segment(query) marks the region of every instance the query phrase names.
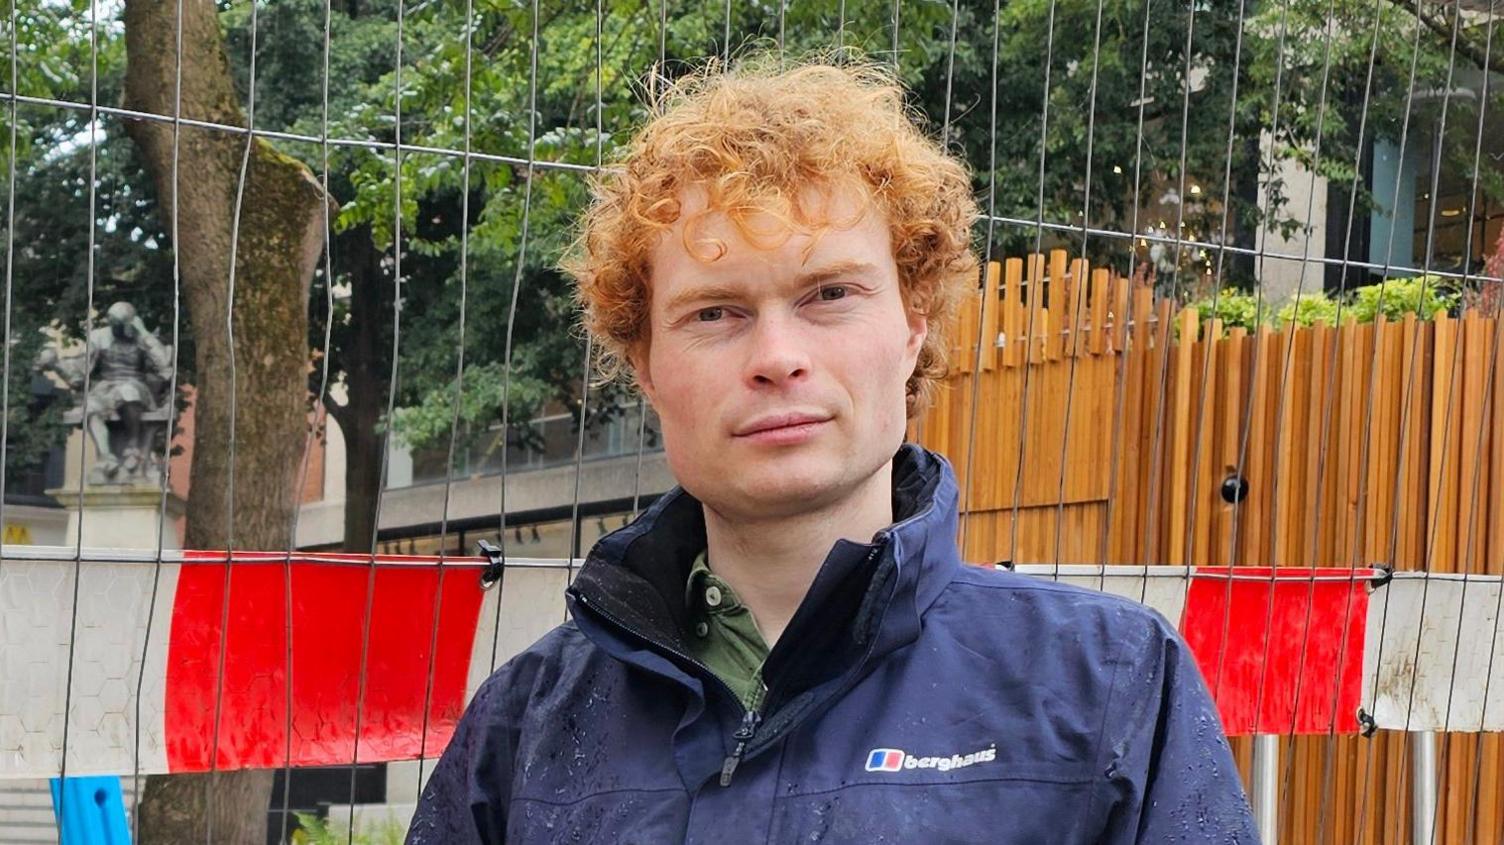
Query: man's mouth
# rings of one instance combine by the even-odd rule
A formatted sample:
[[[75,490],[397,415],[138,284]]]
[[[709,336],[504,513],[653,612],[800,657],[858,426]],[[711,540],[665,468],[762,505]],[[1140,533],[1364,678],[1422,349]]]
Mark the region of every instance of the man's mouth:
[[[830,420],[831,416],[807,412],[786,412],[758,418],[740,427],[734,432],[735,436],[742,437],[787,429],[808,428],[812,429]]]

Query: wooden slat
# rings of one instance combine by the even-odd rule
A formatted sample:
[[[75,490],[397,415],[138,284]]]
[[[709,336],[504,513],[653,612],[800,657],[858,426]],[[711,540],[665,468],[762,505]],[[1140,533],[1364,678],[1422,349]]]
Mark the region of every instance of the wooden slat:
[[[1024,277],[1019,289],[1020,314],[1016,334],[1020,341],[1019,354],[1019,365],[1026,365],[1035,362],[1033,331],[1037,331],[1039,320],[1036,312],[1040,303],[1044,277],[1046,273],[1044,257],[1039,254],[1029,254],[1024,257]]]
[[[1309,335],[1287,324],[1271,347],[1271,352],[1279,355],[1279,365],[1272,371],[1274,404],[1270,414],[1270,434],[1274,437],[1269,457],[1271,466],[1269,479],[1270,509],[1273,519],[1272,530],[1261,565],[1291,565],[1292,559],[1289,550],[1295,526],[1292,513],[1294,494],[1299,487],[1299,479],[1295,472],[1293,432],[1297,424],[1297,413],[1299,409],[1297,370],[1302,352],[1300,339]]]
[[[953,346],[955,369],[958,373],[968,374],[973,371],[976,359],[976,352],[979,334],[980,292],[974,289],[968,291],[962,302],[958,324],[957,343]]]
[[[1222,383],[1219,371],[1222,358],[1220,354],[1224,347],[1221,320],[1213,319],[1207,324],[1205,335],[1199,346],[1195,365],[1200,375],[1193,428],[1196,458],[1191,468],[1195,479],[1195,492],[1189,502],[1192,537],[1186,553],[1188,562],[1194,565],[1210,564],[1215,559],[1211,549],[1213,518],[1221,499],[1216,471],[1215,438],[1217,430],[1215,416],[1216,409],[1225,399],[1219,400],[1218,391]]]
[[[1483,734],[1480,751],[1481,762],[1476,775],[1468,785],[1467,789],[1484,799],[1479,801],[1474,823],[1474,837],[1463,841],[1480,842],[1489,841],[1487,837],[1504,833],[1504,801],[1489,800],[1487,796],[1498,796],[1504,784],[1500,782],[1504,769],[1504,734]]]
[[[1094,268],[1091,274],[1090,311],[1090,327],[1088,348],[1090,355],[1101,356],[1106,350],[1109,294],[1112,286],[1112,274],[1109,268]]]
[[[996,342],[1000,329],[1000,301],[999,291],[1001,268],[997,262],[990,262],[985,269],[983,294],[981,303],[982,315],[982,330],[980,335],[982,366],[983,371],[991,371],[997,367],[997,349]]]
[[[1306,436],[1293,438],[1301,462],[1301,488],[1296,500],[1299,528],[1289,547],[1298,565],[1317,566],[1331,561],[1321,557],[1319,547],[1323,534],[1322,508],[1334,497],[1326,492],[1332,485],[1323,483],[1324,453],[1330,450],[1329,392],[1334,363],[1329,357],[1334,331],[1318,322],[1307,335],[1309,339],[1304,362],[1296,365],[1306,367],[1307,382],[1303,418]]]
[[[1244,395],[1249,381],[1245,377],[1250,346],[1245,328],[1239,326],[1230,330],[1221,359],[1222,402],[1218,403],[1216,424],[1215,457],[1216,474],[1218,478],[1217,505],[1213,521],[1213,562],[1228,566],[1235,560],[1234,541],[1234,524],[1241,516],[1242,505],[1226,501],[1220,493],[1221,480],[1230,479],[1238,471],[1241,426],[1248,398]]]
[[[1389,325],[1381,314],[1374,322],[1375,340],[1378,344],[1372,388],[1357,421],[1370,441],[1364,459],[1367,482],[1366,514],[1362,536],[1364,562],[1391,563],[1388,539],[1392,531],[1392,510],[1389,503],[1398,482],[1396,445],[1399,411],[1396,377],[1401,370],[1403,343],[1403,325]]]
[[[1153,348],[1150,366],[1148,391],[1152,397],[1146,409],[1147,417],[1142,448],[1149,459],[1145,497],[1145,507],[1142,511],[1143,560],[1147,563],[1162,563],[1164,559],[1164,503],[1166,495],[1166,458],[1169,446],[1165,430],[1169,420],[1166,405],[1170,400],[1168,378],[1170,361],[1172,324],[1171,317],[1172,303],[1167,299],[1160,299],[1155,310],[1154,330],[1151,335]]]
[[[1169,528],[1163,560],[1173,565],[1184,565],[1187,561],[1186,552],[1189,486],[1192,470],[1190,463],[1192,439],[1196,436],[1192,428],[1192,377],[1195,361],[1195,346],[1199,328],[1197,311],[1187,306],[1178,315],[1178,342],[1174,345],[1173,368],[1173,391],[1167,411],[1170,416],[1165,427],[1169,442],[1169,461],[1166,469],[1168,509],[1161,522]]]
[[[1055,249],[1049,253],[1049,278],[1047,292],[1047,310],[1041,332],[1044,360],[1057,360],[1061,357],[1064,339],[1063,330],[1068,324],[1067,303],[1071,295],[1071,284],[1068,271],[1068,253],[1062,249]]]
[[[1009,258],[1004,263],[1004,277],[1002,320],[1002,330],[1005,336],[1004,357],[1004,366],[1018,366],[1023,362],[1022,351],[1025,347],[1021,340],[1022,306],[1022,293],[1024,266],[1023,260],[1018,258]]]
[[[1112,352],[1121,353],[1126,349],[1130,330],[1131,314],[1131,287],[1129,278],[1118,276],[1113,283],[1112,315],[1112,330],[1109,336]]]
[[[1029,363],[1037,363],[1042,360],[1042,349],[1040,339],[1044,330],[1045,317],[1042,312],[1046,295],[1046,257],[1039,254],[1033,254],[1028,258],[1027,315],[1026,322],[1023,328],[1027,352],[1024,359]]]
[[[1067,357],[1076,358],[1087,352],[1087,343],[1082,334],[1089,318],[1087,311],[1087,297],[1089,290],[1090,262],[1084,259],[1077,258],[1071,261],[1069,273],[1069,291],[1066,304],[1069,312],[1063,323],[1069,332],[1064,341],[1064,353]]]
[[[1469,311],[1463,318],[1459,337],[1460,343],[1459,400],[1456,404],[1457,420],[1458,459],[1455,537],[1455,546],[1460,571],[1483,572],[1479,536],[1481,532],[1479,501],[1484,495],[1481,484],[1484,473],[1485,399],[1488,353],[1485,323],[1475,311]]]
[[[1234,562],[1249,565],[1264,565],[1262,527],[1266,518],[1269,476],[1264,467],[1266,462],[1268,415],[1274,403],[1268,402],[1271,340],[1271,334],[1268,326],[1260,326],[1252,338],[1249,407],[1244,430],[1240,432],[1239,454],[1244,477],[1249,483],[1249,495],[1243,504],[1241,518],[1236,522],[1235,530],[1238,553]]]
[[[1429,426],[1430,458],[1427,468],[1428,497],[1433,506],[1427,508],[1423,528],[1423,559],[1432,571],[1455,571],[1456,503],[1455,495],[1458,466],[1455,453],[1459,440],[1457,378],[1460,374],[1454,365],[1457,357],[1457,328],[1455,322],[1442,313],[1431,323],[1432,337],[1431,377],[1433,388],[1429,393],[1430,419],[1437,424]],[[1420,428],[1412,421],[1412,429]]]
[[[1361,519],[1360,498],[1363,414],[1356,400],[1359,391],[1367,392],[1368,384],[1363,369],[1372,358],[1367,349],[1372,337],[1372,326],[1358,327],[1350,316],[1338,331],[1336,359],[1338,381],[1333,412],[1333,445],[1337,458],[1335,477],[1337,489],[1326,517],[1332,528],[1327,532],[1331,537],[1329,557],[1335,564],[1359,565],[1362,561],[1358,540]]]
[[[1489,489],[1485,523],[1489,526],[1487,558],[1489,573],[1504,574],[1504,317],[1495,314],[1491,366],[1493,377],[1491,393],[1492,401],[1489,430],[1491,439],[1490,447],[1489,473],[1492,483]]]
[[[1430,505],[1424,485],[1429,472],[1428,453],[1421,445],[1429,440],[1429,431],[1418,437],[1415,432],[1422,427],[1419,419],[1423,391],[1419,389],[1421,366],[1424,360],[1422,326],[1411,314],[1402,321],[1402,348],[1399,383],[1395,386],[1399,407],[1399,422],[1396,434],[1397,455],[1396,470],[1396,489],[1401,500],[1421,504],[1420,514],[1407,509],[1394,508],[1392,517],[1398,524],[1390,528],[1394,533],[1393,565],[1408,569],[1423,568],[1423,551],[1417,551],[1421,545],[1425,508]]]

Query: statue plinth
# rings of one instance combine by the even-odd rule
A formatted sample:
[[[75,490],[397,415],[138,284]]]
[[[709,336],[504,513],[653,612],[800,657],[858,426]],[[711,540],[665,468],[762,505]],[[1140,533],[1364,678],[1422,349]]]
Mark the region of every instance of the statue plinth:
[[[177,523],[184,513],[184,500],[169,491],[165,498],[165,510],[162,489],[143,485],[123,485],[95,486],[83,487],[82,493],[76,488],[47,490],[69,513],[64,543],[68,545],[81,543],[84,548],[94,547],[156,550],[160,538],[161,548],[171,550],[180,548]]]
[[[78,543],[82,529],[82,546],[156,550],[158,542],[158,525],[162,525],[161,548],[174,550],[180,548],[178,524],[185,511],[185,501],[170,490],[166,494],[165,511],[160,484],[120,484],[98,485],[84,481],[80,495],[80,466],[93,463],[92,444],[75,428],[66,448],[64,486],[46,491],[68,512],[68,521],[63,543],[70,546]]]

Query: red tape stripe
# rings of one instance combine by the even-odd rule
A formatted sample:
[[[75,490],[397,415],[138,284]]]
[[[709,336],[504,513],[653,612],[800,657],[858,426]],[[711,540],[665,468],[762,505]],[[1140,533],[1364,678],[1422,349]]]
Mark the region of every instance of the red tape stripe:
[[[1296,734],[1357,733],[1357,713],[1361,698],[1364,641],[1368,607],[1368,570],[1353,571],[1327,568],[1198,567],[1189,588],[1181,628],[1220,710],[1227,734],[1275,733]]]
[[[463,709],[468,667],[482,596],[471,568],[447,572],[439,568],[377,568],[372,582],[368,567],[305,563],[229,566],[230,603],[225,641],[228,652],[221,672],[219,653],[227,565],[189,562],[201,553],[185,553],[173,610],[166,682],[165,724],[168,768],[174,772],[209,770],[217,700],[220,729],[212,767],[230,769],[347,763],[356,757],[355,728],[368,583],[373,583],[363,711],[360,716],[359,760],[376,761],[436,756],[445,746]],[[292,597],[292,738],[288,755],[287,670],[287,580],[290,576]],[[435,639],[435,600],[442,580],[442,605]]]

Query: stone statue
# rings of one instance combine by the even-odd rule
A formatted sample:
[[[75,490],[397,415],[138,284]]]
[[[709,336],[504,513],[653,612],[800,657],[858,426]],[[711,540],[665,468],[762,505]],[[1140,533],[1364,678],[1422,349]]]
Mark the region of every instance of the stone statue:
[[[160,480],[162,447],[170,414],[168,391],[172,369],[172,349],[159,341],[146,327],[129,302],[115,302],[107,311],[107,326],[90,330],[86,353],[61,356],[56,348],[45,349],[37,363],[38,370],[51,370],[62,376],[74,392],[81,391],[88,373],[88,391],[79,407],[64,415],[65,422],[82,422],[97,449],[97,461],[88,473],[90,485],[156,484]]]

